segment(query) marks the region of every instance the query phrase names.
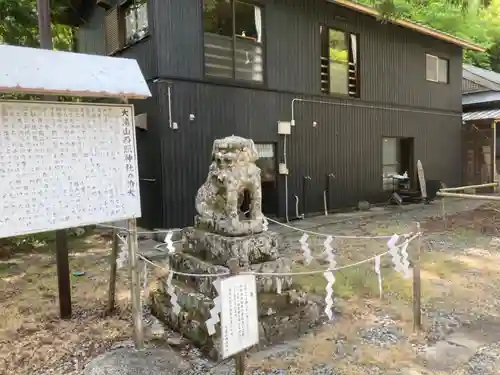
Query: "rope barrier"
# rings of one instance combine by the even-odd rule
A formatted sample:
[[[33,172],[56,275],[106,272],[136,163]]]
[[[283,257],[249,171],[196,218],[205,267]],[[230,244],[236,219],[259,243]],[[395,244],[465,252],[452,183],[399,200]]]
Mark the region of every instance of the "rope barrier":
[[[288,224],[282,223],[276,220],[265,217],[268,221],[276,224],[286,228],[291,229],[303,233],[320,237],[329,237],[341,239],[390,239],[393,235],[367,236],[343,235],[337,235],[324,233],[298,228]],[[152,231],[138,231],[137,235],[165,233],[182,231],[182,229],[177,228],[173,229],[169,229]],[[127,233],[129,232],[127,228],[120,227],[104,224],[98,224],[97,227],[105,228],[114,229]],[[410,236],[414,233],[408,233],[406,234],[402,234],[402,236]]]
[[[288,224],[282,223],[276,220],[272,219],[266,217],[267,220],[276,224],[293,230],[312,235],[322,237],[329,237],[341,239],[390,239],[393,235],[373,236],[363,236],[335,235],[318,232],[298,228]],[[409,233],[405,235],[412,235],[412,233]]]
[[[173,232],[178,232],[182,230],[183,229],[177,228],[173,228],[175,229],[156,230],[152,231],[137,231],[138,236],[139,235],[152,234],[166,233]],[[96,227],[104,228],[109,229],[115,229],[119,231],[121,232],[119,233],[127,233],[129,232],[128,228],[121,227],[105,224],[97,224]]]
[[[327,272],[331,272],[353,267],[373,261],[377,258],[390,254],[390,250],[366,259],[346,265],[333,268],[329,268],[318,270],[295,272],[263,272],[245,271],[241,271],[241,274],[252,274],[258,276],[270,277],[287,276],[298,276],[320,274]],[[224,273],[216,273],[212,274],[208,273],[187,273],[168,269],[147,259],[143,254],[138,254],[139,258],[152,265],[166,272],[188,277],[224,277],[229,275],[229,271]],[[400,244],[395,247],[400,248],[408,244],[415,239],[423,234],[421,233],[416,233]]]

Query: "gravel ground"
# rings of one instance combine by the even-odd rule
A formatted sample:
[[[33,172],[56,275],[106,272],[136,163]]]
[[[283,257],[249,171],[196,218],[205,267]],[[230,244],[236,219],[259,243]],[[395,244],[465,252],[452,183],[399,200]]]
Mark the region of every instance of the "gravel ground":
[[[334,224],[329,223],[335,216],[317,218],[292,224],[302,227],[311,227],[324,233],[367,235],[382,235],[405,232],[413,229],[415,221],[420,221],[425,234],[422,275],[425,279],[423,307],[424,331],[423,335],[414,335],[411,328],[411,301],[405,293],[408,287],[400,278],[395,278],[389,263],[384,269],[384,300],[379,300],[378,295],[362,285],[365,275],[347,274],[346,278],[358,277],[352,283],[352,295],[344,301],[337,318],[313,334],[264,352],[252,354],[248,360],[248,374],[262,375],[297,374],[338,375],[364,374],[373,375],[422,375],[434,373],[419,359],[421,354],[454,333],[461,332],[482,317],[489,316],[498,310],[497,296],[500,285],[500,277],[494,265],[497,260],[500,241],[496,228],[500,221],[500,213],[490,209],[468,212],[480,206],[481,202],[471,202],[447,200],[447,227],[441,220],[431,219],[440,215],[440,205],[421,206],[413,210],[395,208],[390,214],[365,217],[354,215]],[[128,294],[125,281],[127,275],[121,275],[119,288],[121,311],[118,325],[115,317],[103,318],[102,307],[105,300],[107,268],[106,251],[88,263],[76,263],[73,269],[84,269],[96,277],[75,279],[75,319],[79,324],[59,323],[57,319],[57,306],[53,307],[56,283],[32,291],[28,298],[48,292],[44,305],[38,310],[33,333],[25,334],[28,322],[33,321],[33,306],[20,314],[25,319],[19,327],[0,327],[0,375],[78,375],[87,360],[111,349],[130,346],[131,342],[123,341],[130,337],[130,312],[125,307],[128,303]],[[456,375],[486,375],[500,373],[500,344],[490,342],[477,349],[464,361],[443,374]],[[231,364],[216,364],[203,359],[199,351],[180,342],[174,345],[179,357],[189,362],[193,368],[185,375],[217,374],[222,375],[235,374]],[[384,241],[337,241],[339,263],[365,258],[384,249]],[[301,236],[287,230],[281,230],[288,245],[284,254],[297,256],[297,239]],[[11,277],[1,286],[8,296],[20,297],[26,284],[18,284]],[[0,310],[12,309],[12,302],[0,299]],[[322,240],[311,239],[312,248],[322,249]],[[41,338],[41,331],[51,339],[58,338],[52,344]],[[165,347],[161,342],[148,342],[149,347]],[[32,259],[30,264],[41,264],[39,260]],[[4,315],[7,321],[15,316]],[[46,274],[54,274],[50,267]],[[39,362],[30,362],[30,356]],[[55,355],[47,356],[51,349]],[[49,330],[46,321],[52,322]],[[176,343],[175,337],[169,342]],[[166,336],[174,336],[167,331]],[[34,358],[32,352],[38,350]],[[2,369],[2,359],[6,365]]]

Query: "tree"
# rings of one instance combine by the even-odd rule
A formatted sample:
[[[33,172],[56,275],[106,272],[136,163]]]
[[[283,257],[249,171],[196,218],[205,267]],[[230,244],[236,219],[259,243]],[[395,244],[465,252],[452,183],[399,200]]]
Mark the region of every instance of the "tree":
[[[38,24],[37,17],[36,0],[0,0],[0,36],[0,42],[8,44],[35,47],[39,46]],[[52,24],[54,49],[63,50],[71,50],[73,39],[73,34],[70,27],[63,25],[58,25]],[[61,13],[68,4],[68,0],[51,0],[52,12],[54,17]]]

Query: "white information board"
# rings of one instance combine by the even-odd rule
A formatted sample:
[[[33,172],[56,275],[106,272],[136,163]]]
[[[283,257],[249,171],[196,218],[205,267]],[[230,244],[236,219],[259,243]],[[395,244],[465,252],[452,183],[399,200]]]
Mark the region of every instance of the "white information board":
[[[221,351],[223,359],[230,357],[252,346],[258,344],[259,340],[259,328],[257,301],[256,280],[255,275],[237,275],[221,280],[220,296],[221,304]]]
[[[0,238],[132,218],[141,217],[138,170],[133,107],[129,105],[101,105],[93,104],[9,101],[0,101]]]

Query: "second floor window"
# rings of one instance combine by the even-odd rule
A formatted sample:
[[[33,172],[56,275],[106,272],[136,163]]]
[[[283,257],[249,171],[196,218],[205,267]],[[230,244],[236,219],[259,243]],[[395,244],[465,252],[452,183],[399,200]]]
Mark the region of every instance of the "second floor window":
[[[325,94],[341,94],[353,97],[359,97],[358,48],[358,35],[330,28],[324,26],[320,26],[321,46],[321,91]]]
[[[135,0],[129,5],[124,9],[125,29],[125,40],[126,44],[130,44],[135,42],[141,39],[148,34],[148,21],[147,0]]]
[[[448,60],[440,58],[436,56],[430,54],[426,54],[426,78],[428,81],[442,83],[448,83]]]
[[[263,82],[264,75],[263,26],[262,8],[254,4],[236,0],[203,0],[204,20],[204,63],[206,76],[244,81]]]
[[[148,19],[147,0],[132,0],[120,6],[114,7],[107,12],[105,18],[105,45],[107,54],[112,54],[119,50],[140,40],[148,34]]]

